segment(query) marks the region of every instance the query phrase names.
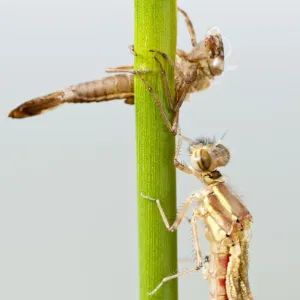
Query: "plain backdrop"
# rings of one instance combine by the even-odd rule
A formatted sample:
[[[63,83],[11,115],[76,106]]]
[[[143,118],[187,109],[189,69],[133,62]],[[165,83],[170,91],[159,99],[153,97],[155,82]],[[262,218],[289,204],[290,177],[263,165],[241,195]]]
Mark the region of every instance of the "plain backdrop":
[[[20,120],[8,119],[7,114],[11,109],[28,99],[55,91],[71,84],[103,77],[105,68],[133,62],[127,47],[133,43],[133,1],[67,0],[0,0],[0,96],[0,298],[4,300],[53,300],[138,299],[137,232],[134,107],[124,105],[121,100],[105,104],[67,105],[41,116]],[[300,127],[299,84],[299,1],[239,1],[235,0],[221,1],[182,0],[177,3],[188,12],[194,24],[199,41],[211,26],[217,25],[228,40],[226,44],[227,55],[230,41],[232,53],[227,59],[226,66],[237,66],[234,71],[227,71],[209,90],[192,96],[192,102],[183,104],[181,115],[181,129],[189,138],[206,135],[219,137],[228,129],[224,142],[231,150],[232,160],[224,171],[230,183],[243,199],[254,216],[253,230],[250,251],[250,277],[254,299],[299,299],[299,207],[299,131]],[[208,299],[207,283],[199,272],[179,279],[180,299]],[[191,176],[178,173],[178,205],[192,192],[200,187],[199,182]],[[189,225],[184,223],[179,232],[179,258],[191,258],[192,251]],[[191,46],[183,18],[178,16],[178,47],[188,50]],[[182,263],[178,266],[182,269],[190,266]]]

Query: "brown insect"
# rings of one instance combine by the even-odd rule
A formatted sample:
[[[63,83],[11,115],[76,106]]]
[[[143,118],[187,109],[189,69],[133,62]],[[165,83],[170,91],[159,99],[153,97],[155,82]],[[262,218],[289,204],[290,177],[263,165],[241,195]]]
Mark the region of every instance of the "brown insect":
[[[165,53],[157,50],[150,50],[167,60],[175,69],[175,100],[170,100],[171,108],[175,113],[173,124],[171,125],[173,135],[177,132],[176,128],[178,124],[178,115],[179,109],[186,98],[188,94],[206,89],[210,86],[211,82],[215,76],[222,74],[224,67],[224,52],[222,38],[219,32],[214,29],[209,30],[204,40],[197,44],[194,28],[188,16],[182,9],[177,8],[183,15],[185,19],[191,39],[193,49],[189,52],[178,49],[176,63],[171,60]],[[65,103],[87,103],[107,101],[118,99],[125,99],[125,103],[130,104],[134,104],[134,92],[133,77],[135,73],[141,77],[141,72],[148,72],[133,70],[133,66],[121,66],[119,67],[107,69],[107,72],[126,72],[130,74],[120,74],[103,78],[103,79],[77,84],[56,92],[30,100],[20,105],[9,113],[9,117],[14,118],[23,118],[38,115],[44,112],[55,108]],[[160,63],[157,57],[154,58]]]
[[[210,254],[207,269],[205,273],[210,285],[211,300],[253,300],[248,279],[248,252],[250,236],[250,229],[252,222],[252,216],[240,199],[230,188],[222,175],[217,169],[228,164],[230,157],[230,152],[223,144],[207,139],[203,139],[196,142],[192,142],[189,149],[191,156],[189,167],[179,162],[178,157],[181,145],[182,138],[179,134],[179,142],[174,161],[176,167],[187,174],[192,174],[201,180],[205,187],[189,196],[185,202],[174,223],[170,225],[162,207],[160,200],[149,197],[142,194],[142,197],[156,202],[164,223],[169,231],[173,232],[178,228],[185,216],[189,207],[193,202],[196,204],[190,221],[192,228],[194,245],[196,252],[196,264],[195,268],[164,278],[154,290],[149,294],[152,295],[168,281],[186,274],[190,274],[199,270],[205,266],[202,256],[199,238],[198,235],[197,220],[201,219],[204,223],[206,230],[206,236],[210,244]]]

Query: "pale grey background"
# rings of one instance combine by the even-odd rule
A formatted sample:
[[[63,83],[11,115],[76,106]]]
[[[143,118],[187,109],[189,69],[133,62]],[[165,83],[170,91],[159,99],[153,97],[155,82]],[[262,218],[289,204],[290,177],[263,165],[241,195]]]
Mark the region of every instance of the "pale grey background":
[[[115,0],[106,1],[94,0],[0,0],[0,76],[1,90],[0,113],[0,198],[0,298],[4,300],[52,300],[137,299],[137,226],[136,217],[134,108],[117,101],[109,104],[67,105],[42,116],[19,121],[6,118],[8,111],[25,100],[54,91],[74,83],[101,78],[106,67],[131,63],[132,58],[126,47],[133,42],[133,1]],[[224,141],[232,151],[232,161],[225,171],[231,184],[242,196],[254,216],[250,274],[255,299],[299,299],[299,178],[299,66],[299,5],[297,1],[239,1],[235,0],[221,1],[182,0],[177,3],[189,13],[194,23],[199,41],[210,26],[217,25],[232,44],[232,54],[227,60],[227,64],[238,65],[237,69],[224,75],[212,89],[192,97],[192,103],[185,104],[182,110],[182,129],[187,136],[196,137],[204,134],[220,136],[225,130],[229,130]],[[180,299],[208,299],[207,285],[199,273],[180,279]],[[199,187],[197,179],[178,173],[178,205],[190,193]],[[179,257],[188,258],[192,252],[188,225],[183,225],[179,233]],[[185,49],[190,49],[189,37],[183,19],[179,17],[178,46]]]

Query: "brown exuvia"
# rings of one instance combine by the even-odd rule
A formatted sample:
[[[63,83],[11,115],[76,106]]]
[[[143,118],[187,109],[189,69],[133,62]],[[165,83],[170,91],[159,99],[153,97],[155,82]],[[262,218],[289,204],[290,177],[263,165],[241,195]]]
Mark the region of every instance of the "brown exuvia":
[[[175,67],[175,98],[172,103],[172,110],[178,113],[180,107],[188,94],[207,89],[210,85],[214,77],[222,74],[224,67],[224,52],[222,38],[219,32],[214,28],[209,30],[204,40],[197,44],[194,28],[188,16],[182,9],[178,8],[184,17],[191,37],[191,41],[193,48],[188,53],[177,48],[177,54],[176,63],[172,62],[166,54],[157,50],[151,50],[165,59]],[[27,101],[14,109],[9,113],[9,117],[14,118],[24,118],[34,116],[55,108],[65,103],[89,103],[107,101],[118,99],[125,99],[125,103],[130,104],[134,104],[134,93],[133,76],[138,72],[133,70],[133,66],[123,66],[119,67],[107,69],[108,72],[126,72],[129,74],[120,74],[89,82],[76,84],[56,92]],[[176,134],[176,127],[178,122],[175,117],[174,124],[173,133]]]

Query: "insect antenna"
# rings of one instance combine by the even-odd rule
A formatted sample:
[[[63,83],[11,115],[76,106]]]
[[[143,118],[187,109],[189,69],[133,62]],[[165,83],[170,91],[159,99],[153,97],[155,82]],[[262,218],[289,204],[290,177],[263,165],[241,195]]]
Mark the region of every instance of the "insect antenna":
[[[228,130],[226,130],[223,134],[220,139],[217,143],[217,144],[221,144],[221,143],[227,134],[228,132]]]

